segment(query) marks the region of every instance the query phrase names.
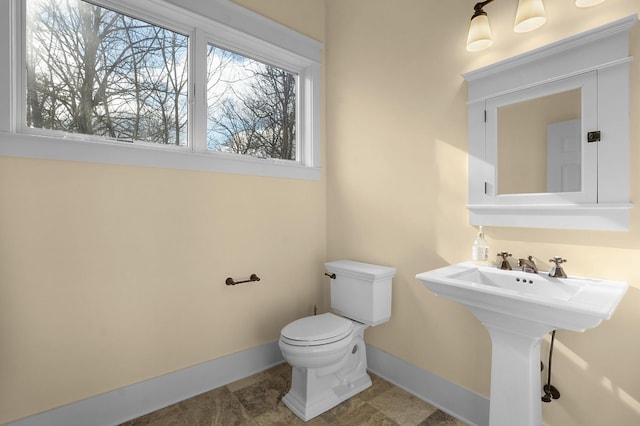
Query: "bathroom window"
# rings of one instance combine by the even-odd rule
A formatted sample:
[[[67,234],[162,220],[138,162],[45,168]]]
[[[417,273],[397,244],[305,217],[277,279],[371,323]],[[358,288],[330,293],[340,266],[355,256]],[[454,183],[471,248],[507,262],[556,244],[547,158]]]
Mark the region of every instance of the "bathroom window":
[[[78,0],[28,0],[26,14],[26,56],[25,124],[28,128],[91,136],[93,140],[105,139],[126,143],[148,143],[175,146],[188,146],[188,138],[189,36],[91,3]]]
[[[319,115],[320,43],[266,19],[226,0],[213,0],[205,6],[197,5],[207,12],[185,10],[178,1],[159,2],[155,0],[9,0],[0,3],[0,49],[10,60],[0,64],[0,155],[5,155],[199,170],[306,179],[319,179]],[[227,17],[233,28],[203,15]]]
[[[257,61],[213,45],[209,43],[207,55],[207,150],[247,155],[259,158],[271,158],[287,160],[296,160],[296,107],[297,75],[277,67]]]

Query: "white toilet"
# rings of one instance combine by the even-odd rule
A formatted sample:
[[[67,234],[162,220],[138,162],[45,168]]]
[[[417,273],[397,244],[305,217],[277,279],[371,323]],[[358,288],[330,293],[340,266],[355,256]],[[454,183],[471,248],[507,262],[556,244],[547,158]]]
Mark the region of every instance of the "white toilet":
[[[283,398],[284,404],[303,420],[307,421],[371,386],[371,380],[366,371],[367,367],[366,351],[363,336],[365,328],[389,321],[391,311],[391,282],[396,272],[395,268],[375,265],[346,260],[324,263],[331,277],[331,308],[337,315],[330,313],[307,317],[295,321],[282,328],[279,346],[285,360],[293,367],[291,389]]]

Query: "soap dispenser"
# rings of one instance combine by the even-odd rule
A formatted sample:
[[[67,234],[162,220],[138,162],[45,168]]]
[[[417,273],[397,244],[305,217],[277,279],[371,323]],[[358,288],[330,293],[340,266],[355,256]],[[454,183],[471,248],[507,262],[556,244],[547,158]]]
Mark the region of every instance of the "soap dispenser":
[[[474,241],[472,248],[472,260],[476,262],[487,262],[489,253],[489,248],[484,238],[483,227],[479,225],[479,231],[477,237]]]

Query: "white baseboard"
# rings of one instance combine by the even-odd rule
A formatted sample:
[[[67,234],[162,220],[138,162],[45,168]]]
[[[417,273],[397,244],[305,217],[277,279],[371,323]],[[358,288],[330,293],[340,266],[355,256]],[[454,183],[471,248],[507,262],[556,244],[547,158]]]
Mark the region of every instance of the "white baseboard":
[[[121,423],[259,372],[284,362],[277,341],[268,344],[219,358],[214,360],[79,401],[9,423],[4,426],[95,426],[116,425]],[[368,368],[374,373],[444,411],[472,425],[487,426],[489,417],[489,400],[484,397],[418,367],[405,362],[377,348],[367,345]]]
[[[9,423],[4,426],[95,426],[116,425],[140,416],[267,369],[284,361],[277,342],[268,344],[226,356],[207,362],[79,401]]]
[[[367,354],[368,368],[374,373],[397,386],[465,422],[471,425],[482,426],[489,426],[489,399],[434,374],[402,360],[377,348],[367,345]]]

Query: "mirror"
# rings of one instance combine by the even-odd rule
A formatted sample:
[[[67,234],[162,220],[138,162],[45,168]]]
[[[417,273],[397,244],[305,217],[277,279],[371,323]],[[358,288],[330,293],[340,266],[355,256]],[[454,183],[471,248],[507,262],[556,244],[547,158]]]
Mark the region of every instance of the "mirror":
[[[569,229],[628,230],[631,205],[629,201],[630,180],[629,153],[629,87],[630,64],[633,59],[629,54],[629,32],[638,19],[633,15],[614,22],[464,74],[468,87],[469,152],[468,199],[469,222],[474,225]]]
[[[498,129],[498,153],[497,190],[498,194],[514,194],[580,191],[582,170],[581,159],[581,92],[579,88],[499,107],[497,111]]]

